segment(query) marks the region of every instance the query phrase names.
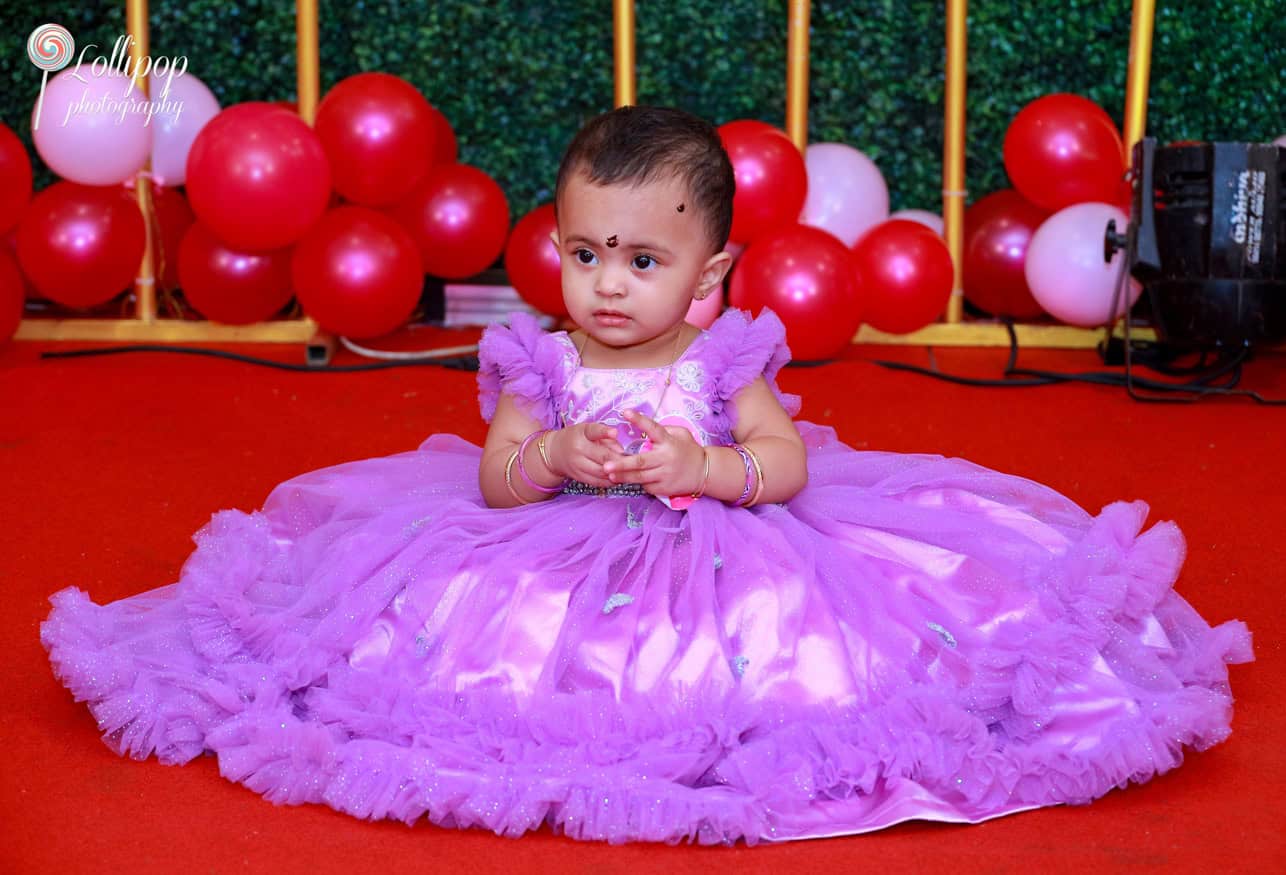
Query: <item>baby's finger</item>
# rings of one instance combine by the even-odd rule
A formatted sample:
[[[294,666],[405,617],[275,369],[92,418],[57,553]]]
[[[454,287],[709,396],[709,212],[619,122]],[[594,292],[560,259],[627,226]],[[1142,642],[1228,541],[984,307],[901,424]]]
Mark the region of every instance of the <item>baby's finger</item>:
[[[636,410],[627,410],[624,414],[630,422],[644,432],[654,445],[665,441],[668,437],[665,429],[654,420]]]
[[[605,437],[591,441],[595,446],[599,446],[613,451],[619,453],[623,452],[620,442],[614,432]]]
[[[609,475],[614,483],[641,483],[646,476],[646,472],[636,470],[634,471],[618,471]]]
[[[595,442],[610,438],[615,439],[615,429],[603,423],[595,422],[587,425],[585,432],[586,437],[590,440]]]
[[[635,483],[646,484],[658,480],[661,476],[659,469],[654,467],[638,467],[631,465],[630,467],[613,469],[607,474],[616,482]]]
[[[622,471],[636,471],[651,467],[650,461],[644,453],[634,455],[625,455],[621,458],[608,460],[604,465],[604,470],[610,474]]]
[[[591,486],[602,487],[612,486],[612,482],[604,475],[600,469],[596,469],[586,465],[584,469],[574,473],[573,479]]]

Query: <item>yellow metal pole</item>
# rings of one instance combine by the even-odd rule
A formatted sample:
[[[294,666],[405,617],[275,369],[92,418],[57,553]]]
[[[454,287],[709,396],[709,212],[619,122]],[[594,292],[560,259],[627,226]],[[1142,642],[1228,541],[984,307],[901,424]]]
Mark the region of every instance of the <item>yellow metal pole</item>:
[[[613,9],[614,41],[614,66],[615,84],[614,99],[616,107],[636,104],[635,73],[635,21],[633,0],[614,0]]]
[[[808,138],[809,38],[810,0],[790,0],[789,7],[787,62],[786,126],[788,135],[802,153],[806,150]]]
[[[1145,135],[1155,4],[1154,0],[1134,0],[1127,77],[1126,99],[1123,136],[1126,164],[1130,164],[1133,146]]]
[[[300,117],[310,125],[314,124],[319,95],[320,83],[319,62],[318,9],[317,0],[298,0],[296,21],[297,39],[297,106]]]
[[[310,125],[314,125],[320,93],[318,0],[296,0],[297,68],[297,110],[300,118]],[[300,320],[308,333],[305,356],[308,362],[314,364],[328,364],[337,346],[336,338],[327,331],[321,330],[311,318],[305,314]],[[297,296],[294,307],[301,310]]]
[[[943,162],[943,212],[945,237],[954,267],[952,292],[948,302],[946,322],[960,323],[963,309],[963,245],[965,192],[965,123],[966,105],[965,96],[967,44],[966,34],[967,0],[947,0],[944,143]]]
[[[151,162],[150,155],[135,180],[135,195],[145,222],[145,251],[135,279],[136,318],[145,323],[155,323],[157,313],[155,263],[156,252],[155,221],[150,178]],[[149,51],[148,0],[126,0],[127,31],[130,38],[130,53],[135,87],[139,88],[144,100],[149,99],[148,80],[143,67]]]

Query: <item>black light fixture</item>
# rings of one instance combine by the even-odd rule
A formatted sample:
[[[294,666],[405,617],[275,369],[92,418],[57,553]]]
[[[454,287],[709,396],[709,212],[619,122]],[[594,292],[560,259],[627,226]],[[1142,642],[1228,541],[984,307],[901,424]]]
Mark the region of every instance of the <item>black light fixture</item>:
[[[1286,339],[1286,161],[1286,149],[1270,144],[1223,142],[1158,146],[1155,138],[1143,138],[1133,149],[1133,200],[1129,225],[1122,235],[1110,221],[1105,237],[1105,259],[1125,247],[1129,272],[1139,280],[1149,298],[1158,341],[1176,351],[1215,350],[1228,353]]]

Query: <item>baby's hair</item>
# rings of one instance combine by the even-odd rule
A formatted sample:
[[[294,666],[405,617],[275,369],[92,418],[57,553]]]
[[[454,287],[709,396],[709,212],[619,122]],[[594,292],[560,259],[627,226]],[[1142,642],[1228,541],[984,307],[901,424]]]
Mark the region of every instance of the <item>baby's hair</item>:
[[[557,175],[554,210],[570,176],[582,171],[590,182],[598,185],[639,184],[672,175],[686,183],[693,204],[704,216],[707,233],[716,253],[727,244],[732,221],[732,204],[735,187],[735,173],[715,127],[697,116],[678,109],[647,106],[626,106],[595,116],[580,129],[565,152]]]

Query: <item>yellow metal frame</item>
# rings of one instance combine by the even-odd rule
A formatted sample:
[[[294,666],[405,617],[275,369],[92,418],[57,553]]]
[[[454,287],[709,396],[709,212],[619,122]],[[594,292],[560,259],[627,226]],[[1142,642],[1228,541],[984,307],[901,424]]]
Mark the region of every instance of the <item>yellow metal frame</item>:
[[[888,334],[863,324],[853,339],[855,343],[928,346],[1008,346],[1009,336],[1004,324],[992,321],[966,321],[963,317],[963,248],[965,196],[965,134],[967,50],[967,0],[946,0],[946,47],[944,141],[942,170],[944,235],[954,264],[953,288],[943,320],[911,333],[900,335]],[[789,0],[786,113],[787,132],[801,150],[806,148],[807,132],[809,0]],[[1154,0],[1135,0],[1132,19],[1124,144],[1127,154],[1144,132],[1154,9]],[[1052,324],[1021,324],[1014,326],[1019,343],[1028,347],[1061,348],[1093,348],[1104,338],[1104,330]],[[1145,341],[1155,339],[1154,329],[1133,330],[1131,335]]]
[[[15,337],[20,340],[54,340],[218,342],[307,342],[309,360],[328,360],[336,341],[307,317],[237,327],[211,322],[156,318],[154,219],[148,168],[138,175],[135,190],[149,229],[145,252],[135,285],[136,316],[126,319],[23,319]],[[853,341],[857,343],[942,346],[1006,346],[1010,339],[1004,325],[995,322],[967,321],[962,318],[965,130],[967,39],[966,30],[967,0],[947,0],[944,140],[943,153],[943,215],[946,241],[955,266],[952,294],[942,321],[905,335],[891,335],[862,325]],[[810,0],[788,0],[786,131],[802,152],[807,144]],[[1132,17],[1123,144],[1128,158],[1134,144],[1144,135],[1155,0],[1134,0]],[[297,108],[303,120],[313,124],[319,96],[318,0],[297,0]],[[635,103],[635,25],[633,0],[613,0],[615,106]],[[1092,348],[1103,338],[1103,331],[1061,325],[1021,324],[1014,327],[1020,344],[1030,347]],[[127,26],[133,38],[132,55],[137,72],[149,50],[148,0],[127,0]],[[1151,328],[1131,332],[1142,340],[1156,337]],[[136,81],[146,94],[146,80]]]
[[[636,104],[635,49],[635,21],[633,0],[614,0],[613,9],[614,53],[614,106],[618,107]]]
[[[20,321],[15,340],[71,340],[137,342],[237,342],[306,343],[309,362],[328,362],[336,341],[309,317],[268,321],[246,326],[224,325],[216,322],[158,318],[156,300],[155,218],[152,203],[149,162],[135,179],[135,189],[148,233],[144,256],[135,281],[135,309],[133,318],[28,318]],[[297,98],[299,115],[310,124],[314,122],[320,87],[317,0],[297,0]],[[131,50],[137,85],[147,95],[147,79],[138,75],[149,52],[148,0],[126,0],[127,29],[133,38]]]

